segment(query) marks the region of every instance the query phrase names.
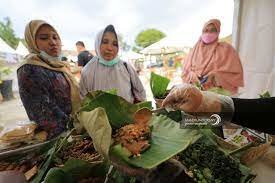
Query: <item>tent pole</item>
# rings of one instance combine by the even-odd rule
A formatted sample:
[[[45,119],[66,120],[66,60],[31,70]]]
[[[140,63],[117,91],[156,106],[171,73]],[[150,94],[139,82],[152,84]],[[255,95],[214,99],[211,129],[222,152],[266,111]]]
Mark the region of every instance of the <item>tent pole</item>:
[[[241,19],[242,13],[243,4],[243,0],[234,0],[234,7],[233,22],[232,39],[232,44],[235,48],[237,52],[239,52],[240,36]]]

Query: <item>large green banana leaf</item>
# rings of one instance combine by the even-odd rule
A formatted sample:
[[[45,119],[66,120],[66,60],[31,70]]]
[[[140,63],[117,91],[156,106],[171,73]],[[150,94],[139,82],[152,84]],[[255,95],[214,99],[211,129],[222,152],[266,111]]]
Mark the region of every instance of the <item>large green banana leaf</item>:
[[[120,157],[121,159],[134,166],[139,167],[146,169],[150,169],[155,167],[165,161],[169,159],[185,149],[191,144],[201,137],[201,135],[198,130],[188,129],[181,129],[180,124],[175,122],[166,116],[161,115],[159,116],[153,116],[149,124],[152,125],[152,133],[150,145],[151,144],[149,149],[142,153],[140,157],[133,157],[131,158],[125,153],[123,148],[119,148],[119,146],[115,147],[110,150],[110,153]]]
[[[90,111],[98,107],[100,107],[104,108],[108,117],[110,123],[113,129],[116,129],[133,122],[133,117],[135,112],[139,109],[144,107],[151,108],[152,108],[151,102],[143,102],[135,104],[132,104],[127,101],[121,97],[113,94],[102,91],[94,91],[96,92],[91,92],[87,94],[83,101],[82,106],[80,111]]]
[[[80,112],[78,119],[80,123],[86,130],[90,136],[92,138],[95,149],[102,155],[106,158],[108,159],[109,150],[111,143],[112,128],[111,127],[109,122],[105,111],[103,107],[99,107],[87,112],[85,111]]]
[[[168,78],[164,77],[154,73],[155,72],[151,72],[150,83],[151,90],[153,94],[154,97],[157,98],[162,98],[166,92],[168,86],[170,81]]]
[[[44,183],[59,183],[63,182],[70,183],[75,183],[79,181],[80,179],[85,178],[92,177],[97,177],[97,178],[101,177],[103,181],[105,176],[108,171],[109,166],[104,162],[105,163],[99,163],[91,164],[83,160],[76,159],[72,158],[73,159],[70,159],[65,163],[63,167],[56,167],[52,168],[48,171],[46,176],[44,180]]]

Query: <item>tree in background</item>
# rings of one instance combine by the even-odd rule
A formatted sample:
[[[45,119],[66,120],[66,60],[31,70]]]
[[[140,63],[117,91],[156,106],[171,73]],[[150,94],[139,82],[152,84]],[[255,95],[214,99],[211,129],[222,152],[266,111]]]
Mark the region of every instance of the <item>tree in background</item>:
[[[5,21],[0,21],[0,37],[10,46],[14,49],[16,49],[16,48],[18,44],[20,39],[17,37],[16,36],[12,27],[12,23],[9,17],[5,17],[4,20]]]
[[[159,41],[161,39],[165,37],[167,35],[159,30],[155,29],[146,29],[148,30],[141,31],[137,36],[135,40],[136,46],[134,46],[132,50],[136,52],[138,52],[142,49],[149,46],[154,43]]]

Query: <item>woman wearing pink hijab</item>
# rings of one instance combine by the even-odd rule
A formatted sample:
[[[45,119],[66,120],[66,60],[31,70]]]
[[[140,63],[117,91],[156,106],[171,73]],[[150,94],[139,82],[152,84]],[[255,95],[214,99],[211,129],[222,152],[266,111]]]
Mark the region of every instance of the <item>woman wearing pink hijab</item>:
[[[223,42],[218,42],[218,37],[219,37],[221,22],[217,19],[212,19],[205,23],[203,28],[201,37],[194,47],[190,52],[187,57],[184,63],[182,78],[185,83],[192,83],[190,84],[200,83],[204,90],[214,87],[220,87],[231,92],[232,95],[236,94],[239,87],[243,86],[243,69],[238,54],[230,44]]]

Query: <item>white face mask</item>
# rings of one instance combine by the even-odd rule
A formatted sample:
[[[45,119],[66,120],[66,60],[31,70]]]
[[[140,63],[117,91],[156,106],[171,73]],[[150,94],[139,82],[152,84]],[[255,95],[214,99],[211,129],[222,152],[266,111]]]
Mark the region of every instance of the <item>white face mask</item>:
[[[40,51],[40,56],[44,59],[50,61],[61,61],[61,57],[63,56],[60,55],[56,57],[54,57],[50,55],[49,55],[44,51]]]

